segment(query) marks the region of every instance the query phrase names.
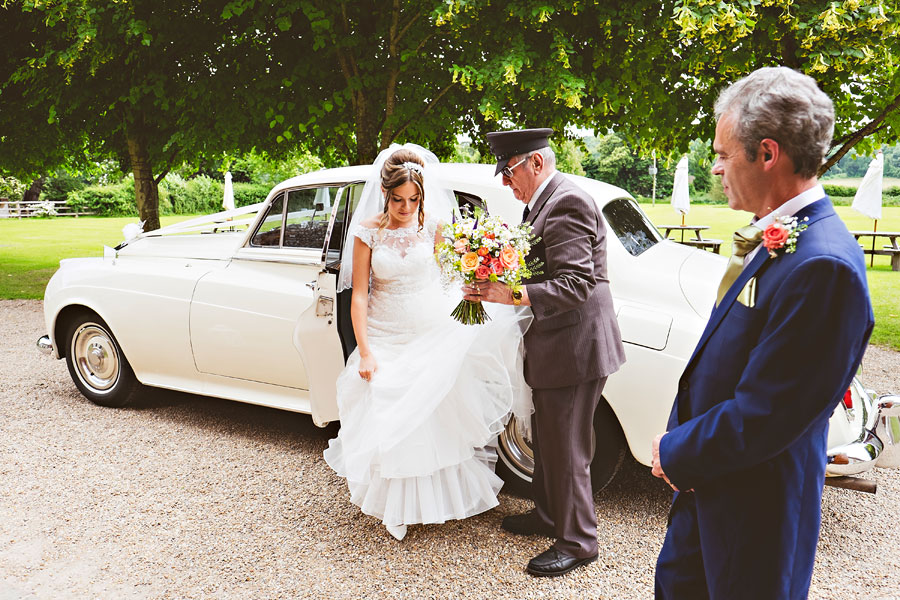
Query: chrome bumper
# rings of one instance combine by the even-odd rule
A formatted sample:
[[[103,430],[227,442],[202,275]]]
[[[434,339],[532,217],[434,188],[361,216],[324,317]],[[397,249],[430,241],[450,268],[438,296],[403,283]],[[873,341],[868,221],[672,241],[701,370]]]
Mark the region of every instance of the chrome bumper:
[[[37,347],[42,353],[49,355],[53,355],[53,346],[49,336],[44,334],[36,343]]]
[[[857,441],[829,450],[826,474],[831,476],[856,475],[869,470],[874,467],[887,468],[900,468],[900,395],[886,395],[878,398],[874,405],[873,418],[867,420],[868,426]]]

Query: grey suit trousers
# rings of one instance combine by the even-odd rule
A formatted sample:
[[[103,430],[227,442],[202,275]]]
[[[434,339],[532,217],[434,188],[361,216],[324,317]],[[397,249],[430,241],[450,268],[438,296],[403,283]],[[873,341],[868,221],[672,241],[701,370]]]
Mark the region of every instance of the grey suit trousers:
[[[554,528],[557,539],[553,546],[558,550],[581,559],[598,554],[596,515],[594,509],[590,470],[593,455],[592,446],[593,416],[607,378],[603,377],[566,388],[533,389],[533,400],[535,411],[532,421],[535,462],[532,490],[537,515],[545,523]]]

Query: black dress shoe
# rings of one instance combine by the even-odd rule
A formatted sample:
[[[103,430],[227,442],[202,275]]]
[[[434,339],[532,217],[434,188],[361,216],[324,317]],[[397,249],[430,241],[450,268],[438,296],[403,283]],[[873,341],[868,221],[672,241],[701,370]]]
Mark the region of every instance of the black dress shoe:
[[[595,555],[584,558],[577,558],[560,551],[553,547],[532,559],[528,564],[526,569],[528,573],[534,576],[538,576],[553,577],[562,575],[580,566],[588,564],[596,560],[598,555]]]
[[[534,511],[522,514],[507,516],[502,521],[501,528],[507,531],[519,535],[541,535],[547,537],[555,537],[555,533],[552,527],[540,520]]]

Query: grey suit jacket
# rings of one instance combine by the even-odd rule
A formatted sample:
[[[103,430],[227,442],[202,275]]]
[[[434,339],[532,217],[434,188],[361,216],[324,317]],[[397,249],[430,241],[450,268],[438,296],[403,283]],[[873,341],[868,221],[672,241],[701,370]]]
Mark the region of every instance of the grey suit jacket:
[[[534,315],[534,320],[525,336],[525,379],[532,388],[558,388],[571,386],[614,373],[626,361],[610,292],[606,260],[606,229],[595,201],[584,191],[557,171],[533,206],[526,221],[531,223],[540,241],[534,245],[526,260],[530,261],[537,258],[543,262],[542,273],[524,282]]]

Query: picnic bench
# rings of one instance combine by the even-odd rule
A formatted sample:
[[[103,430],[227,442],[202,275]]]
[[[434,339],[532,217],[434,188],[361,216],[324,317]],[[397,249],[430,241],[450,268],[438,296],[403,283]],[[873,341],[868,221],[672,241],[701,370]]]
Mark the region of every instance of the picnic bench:
[[[673,241],[687,245],[703,249],[707,249],[718,254],[723,240],[708,238],[703,238],[701,232],[709,229],[709,226],[701,225],[660,225],[658,228],[664,230],[664,237],[668,240],[671,232],[680,230],[681,234],[680,240],[673,239]],[[689,237],[685,240],[684,231],[693,232],[693,237]]]
[[[900,238],[900,232],[851,231],[864,253],[870,255],[874,258],[875,255],[883,255],[891,257],[891,267],[893,271],[900,271],[900,244],[898,244],[898,238]],[[890,244],[884,244],[882,248],[878,248],[876,239],[880,237],[888,239]],[[860,242],[861,238],[866,239],[871,238],[871,244],[866,244]]]
[[[35,216],[42,205],[49,203],[53,205],[53,210],[60,216],[73,216],[75,217],[96,214],[92,212],[80,212],[67,205],[64,200],[52,201],[33,201],[9,200],[0,198],[0,218],[25,218]]]

